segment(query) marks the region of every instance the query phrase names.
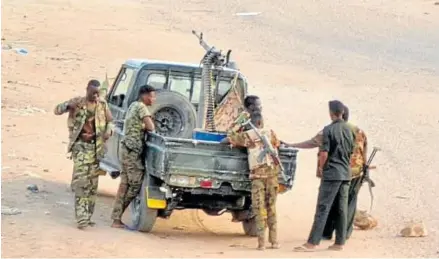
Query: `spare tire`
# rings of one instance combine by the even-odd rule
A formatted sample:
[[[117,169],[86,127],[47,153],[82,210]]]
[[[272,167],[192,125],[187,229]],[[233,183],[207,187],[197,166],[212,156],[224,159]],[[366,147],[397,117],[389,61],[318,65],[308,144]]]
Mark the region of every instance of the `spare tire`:
[[[151,112],[153,115],[156,133],[163,136],[179,138],[192,138],[193,131],[196,126],[196,117],[197,115],[194,107],[190,101],[186,97],[179,93],[165,90],[163,91],[157,91],[155,103],[151,107]]]

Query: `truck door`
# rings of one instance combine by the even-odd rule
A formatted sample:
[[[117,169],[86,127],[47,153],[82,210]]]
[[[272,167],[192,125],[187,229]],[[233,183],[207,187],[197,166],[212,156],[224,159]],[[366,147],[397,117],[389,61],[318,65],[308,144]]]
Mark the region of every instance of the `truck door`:
[[[100,164],[101,169],[110,172],[120,171],[121,169],[118,153],[119,149],[119,144],[123,135],[124,121],[125,116],[128,106],[128,102],[130,91],[135,79],[136,69],[128,66],[123,65],[112,87],[107,96],[107,103],[112,114],[115,127],[113,135],[107,142],[107,152]]]

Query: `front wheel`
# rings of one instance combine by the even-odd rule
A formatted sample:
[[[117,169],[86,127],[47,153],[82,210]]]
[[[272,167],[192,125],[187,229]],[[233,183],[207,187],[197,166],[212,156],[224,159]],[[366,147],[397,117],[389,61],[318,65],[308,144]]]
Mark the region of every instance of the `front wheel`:
[[[247,236],[256,237],[257,235],[257,230],[255,217],[253,217],[253,218],[242,221],[242,224],[244,232]]]
[[[146,178],[150,176],[145,176],[145,179],[143,183],[140,191],[136,198],[131,202],[130,207],[133,228],[141,232],[150,232],[154,226],[158,213],[158,209],[151,209],[147,207],[147,199],[146,194],[147,180]]]

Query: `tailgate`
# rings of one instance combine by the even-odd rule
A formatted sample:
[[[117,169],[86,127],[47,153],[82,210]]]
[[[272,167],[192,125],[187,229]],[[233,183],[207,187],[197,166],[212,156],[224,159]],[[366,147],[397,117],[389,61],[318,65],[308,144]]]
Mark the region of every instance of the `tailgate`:
[[[146,167],[148,173],[163,180],[170,185],[191,188],[204,188],[217,189],[228,184],[234,191],[250,191],[249,172],[246,149],[244,148],[235,148],[215,142],[163,137],[153,133],[148,136],[147,144]],[[286,189],[291,189],[295,174],[297,150],[293,149],[280,149],[280,157],[283,164],[288,181],[286,183],[280,175],[279,182],[284,185]]]

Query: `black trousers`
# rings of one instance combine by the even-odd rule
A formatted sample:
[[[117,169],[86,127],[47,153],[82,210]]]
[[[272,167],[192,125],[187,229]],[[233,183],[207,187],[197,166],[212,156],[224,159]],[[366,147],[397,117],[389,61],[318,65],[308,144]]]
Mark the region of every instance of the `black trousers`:
[[[349,239],[353,231],[353,226],[356,210],[357,208],[358,194],[361,187],[361,177],[358,177],[351,180],[349,189],[348,202],[347,224],[347,228],[346,239]],[[332,236],[335,229],[336,209],[338,208],[332,207],[329,214],[323,233],[323,238],[328,240],[332,239]]]
[[[313,225],[307,242],[314,245],[319,245],[328,217],[330,210],[334,207],[334,214],[336,237],[335,243],[339,245],[344,245],[346,240],[347,219],[348,196],[350,181],[328,181],[322,180],[319,189],[318,199],[316,209]]]

